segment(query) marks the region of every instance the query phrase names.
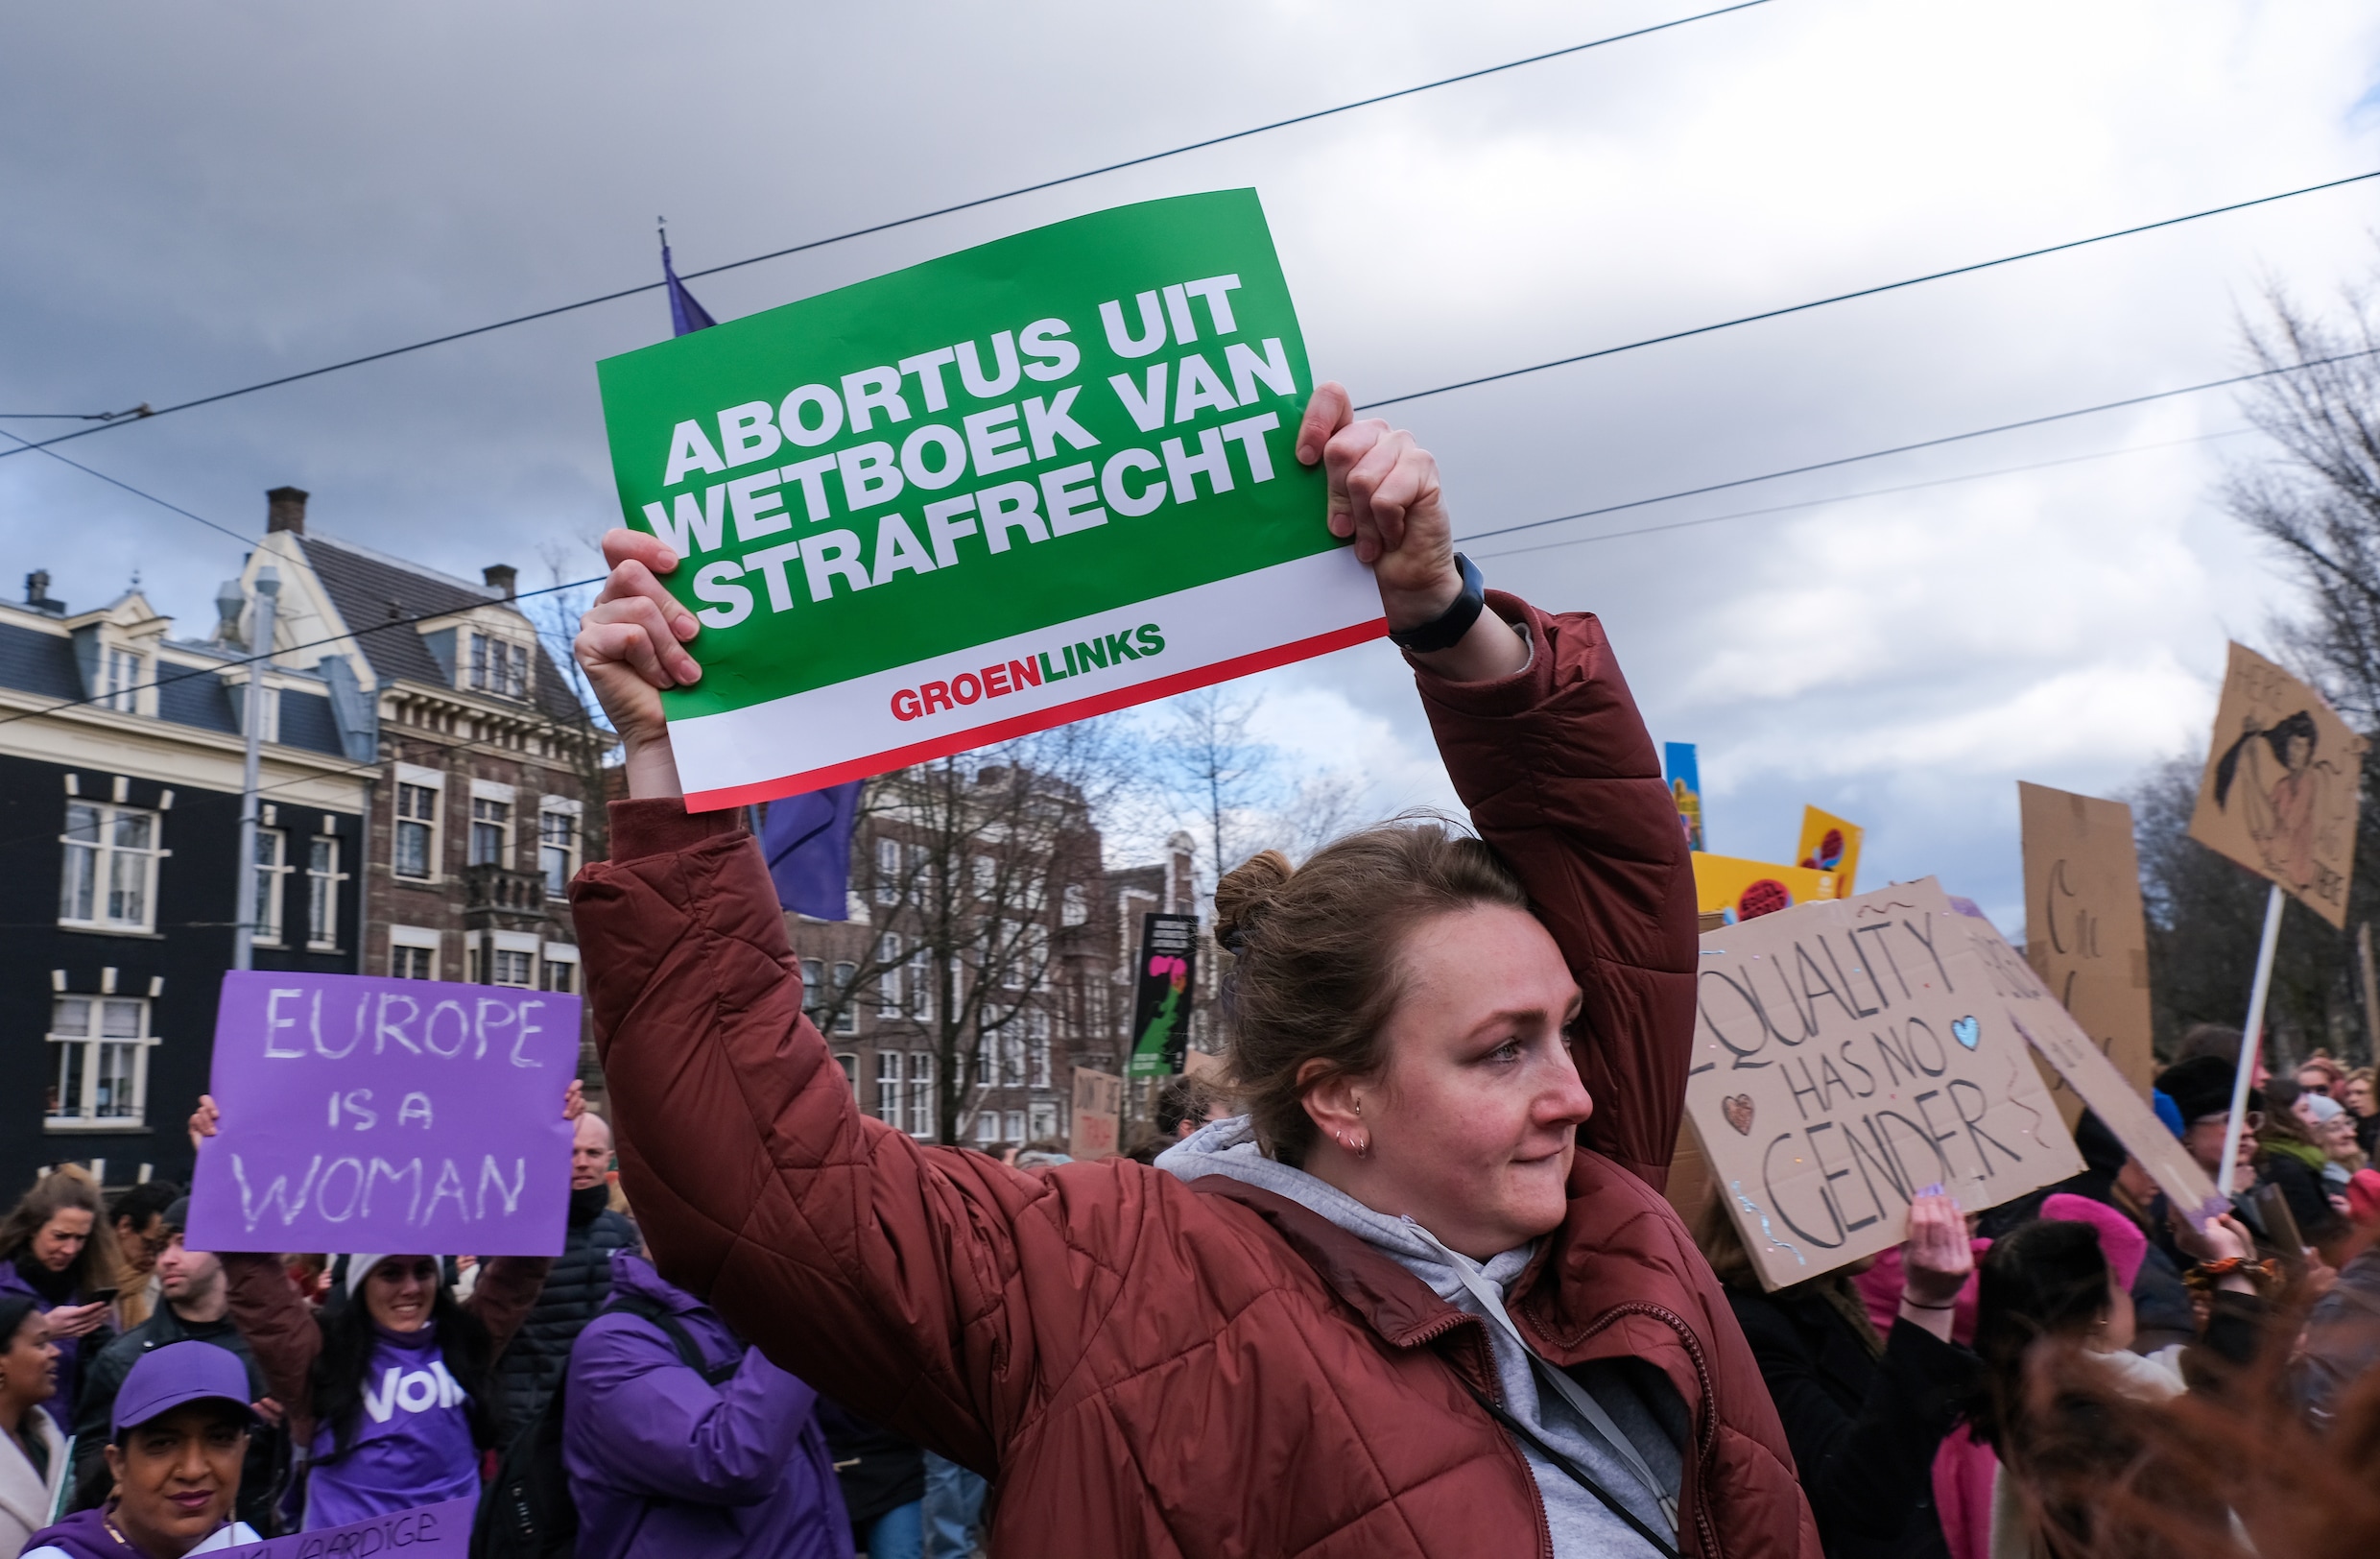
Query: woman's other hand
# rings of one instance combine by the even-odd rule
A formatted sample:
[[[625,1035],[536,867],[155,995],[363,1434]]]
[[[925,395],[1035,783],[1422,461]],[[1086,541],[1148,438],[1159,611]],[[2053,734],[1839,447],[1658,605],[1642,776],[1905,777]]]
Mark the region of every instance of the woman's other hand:
[[[84,1305],[60,1307],[47,1311],[48,1335],[51,1340],[83,1336],[97,1331],[106,1321],[109,1306],[107,1301]]]
[[[188,1133],[194,1151],[200,1149],[204,1139],[217,1135],[221,1114],[211,1095],[202,1094],[188,1123]]]
[[[684,647],[700,632],[696,617],[665,590],[658,576],[676,571],[677,555],[656,537],[616,526],[604,537],[603,551],[610,571],[595,604],[583,614],[573,651],[622,743],[630,795],[639,799],[682,796],[658,691],[699,682],[701,666]]]
[[[1434,457],[1408,433],[1379,419],[1355,420],[1349,393],[1333,381],[1317,386],[1300,424],[1295,453],[1303,465],[1322,464],[1327,481],[1326,521],[1333,536],[1353,540],[1357,560],[1372,570],[1388,623],[1393,632],[1418,628],[1441,617],[1463,592],[1463,579],[1455,559],[1451,520]],[[1463,639],[1445,650],[1414,656],[1416,661],[1453,682],[1484,681],[1514,673],[1529,662],[1529,645],[1491,612],[1483,612]]]
[[[1957,1299],[1974,1271],[1972,1247],[1966,1225],[1955,1200],[1936,1187],[1922,1192],[1911,1202],[1902,1255],[1904,1281],[1901,1315],[1946,1341],[1950,1338]]]
[[[562,1113],[563,1119],[575,1122],[584,1114],[586,1109],[583,1085],[579,1079],[573,1079],[566,1088]]]

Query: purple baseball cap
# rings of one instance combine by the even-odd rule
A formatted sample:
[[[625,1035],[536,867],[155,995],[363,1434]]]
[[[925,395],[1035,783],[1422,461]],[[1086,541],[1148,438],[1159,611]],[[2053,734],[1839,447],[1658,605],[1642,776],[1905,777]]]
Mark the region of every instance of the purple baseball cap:
[[[193,1340],[173,1344],[146,1353],[127,1374],[115,1401],[111,1427],[119,1433],[189,1403],[219,1399],[235,1405],[250,1422],[255,1422],[246,1367],[235,1354],[210,1343]]]

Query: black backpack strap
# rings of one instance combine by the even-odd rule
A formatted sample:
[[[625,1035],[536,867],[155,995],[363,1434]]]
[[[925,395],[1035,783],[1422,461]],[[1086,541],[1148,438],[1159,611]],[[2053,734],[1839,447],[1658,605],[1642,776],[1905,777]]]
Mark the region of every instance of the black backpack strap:
[[[1629,1510],[1589,1473],[1571,1458],[1552,1447],[1499,1403],[1482,1392],[1467,1379],[1461,1380],[1466,1390],[1492,1418],[1594,1497],[1666,1559],[1679,1559],[1679,1548]]]
[[[675,1315],[653,1302],[636,1296],[615,1295],[609,1304],[612,1309],[635,1316],[656,1326],[671,1341],[682,1363],[702,1376],[708,1384],[718,1386],[733,1377],[741,1367],[741,1355],[723,1364],[711,1364]]]

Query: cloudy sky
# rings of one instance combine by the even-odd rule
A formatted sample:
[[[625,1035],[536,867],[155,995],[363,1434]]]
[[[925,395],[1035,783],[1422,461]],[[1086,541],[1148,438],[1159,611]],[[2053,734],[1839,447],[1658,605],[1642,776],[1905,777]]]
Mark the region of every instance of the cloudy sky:
[[[705,266],[1698,10],[1687,3],[1043,5],[557,4],[165,7],[100,3],[19,11],[0,60],[0,412],[81,412],[172,401],[654,278],[654,218],[667,215],[681,270]],[[1038,224],[1135,199],[1250,183],[1262,192],[1318,369],[1371,398],[2380,167],[2380,17],[2368,3],[1774,0],[1755,10],[709,278],[694,290],[724,320]],[[2220,393],[1481,543],[1487,573],[1548,607],[1604,612],[1656,738],[1700,742],[1714,850],[1781,857],[1806,801],[1869,825],[1868,880],[1936,873],[2020,928],[2015,779],[2104,794],[2203,737],[2226,635],[2257,642],[2290,593],[2212,496],[2225,469],[2265,456]],[[1440,457],[1464,530],[1484,530],[2212,378],[2240,367],[2239,324],[2270,284],[2322,301],[2380,262],[2380,184],[2367,184],[1713,336],[1405,404],[1395,412]],[[60,451],[241,531],[261,530],[265,488],[310,489],[314,526],[468,575],[500,560],[539,580],[614,518],[592,364],[667,334],[666,306],[654,294],[76,442]],[[197,633],[240,545],[37,455],[0,458],[0,529],[11,577],[40,565],[76,608],[112,597],[132,577]],[[1259,727],[1297,765],[1353,775],[1368,812],[1448,799],[1396,657],[1377,645],[1266,677]],[[1596,535],[1756,510],[1780,511],[1614,540]]]

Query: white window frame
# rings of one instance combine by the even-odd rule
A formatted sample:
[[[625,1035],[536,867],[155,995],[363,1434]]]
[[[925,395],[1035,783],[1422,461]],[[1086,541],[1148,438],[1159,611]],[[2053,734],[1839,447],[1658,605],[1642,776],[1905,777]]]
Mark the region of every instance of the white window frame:
[[[99,684],[94,701],[99,707],[123,712],[137,712],[146,659],[139,651],[127,647],[103,645],[100,650]]]
[[[547,942],[542,944],[538,983],[541,989],[559,994],[582,995],[580,949],[573,944]],[[563,968],[570,970],[570,982],[566,990],[552,983],[555,971]]]
[[[842,1000],[842,1006],[836,1016],[833,1032],[839,1035],[849,1035],[858,1033],[858,1005],[852,991],[857,971],[856,964],[846,961],[835,961],[830,968],[831,988]]]
[[[908,1132],[919,1140],[932,1140],[937,1135],[937,1109],[935,1054],[930,1050],[913,1050],[908,1057]]]
[[[1070,927],[1087,923],[1090,911],[1086,890],[1082,884],[1068,884],[1063,889],[1061,912],[1061,924]]]
[[[440,978],[440,965],[443,935],[436,928],[393,924],[390,929],[391,947],[390,968],[391,977],[403,978],[416,977],[433,980]],[[395,972],[399,961],[396,956],[399,949],[426,953],[426,972],[417,976],[400,975]]]
[[[510,868],[513,863],[513,818],[516,807],[511,800],[481,794],[479,785],[475,782],[471,799],[466,839],[466,865]],[[495,842],[492,855],[482,855],[483,829],[493,830]],[[490,809],[495,815],[491,818],[483,817],[482,808]]]
[[[255,833],[256,859],[251,866],[256,877],[253,940],[257,945],[276,947],[284,945],[286,884],[291,873],[288,831],[276,827],[259,827]]]
[[[347,874],[340,869],[341,840],[335,833],[324,832],[307,835],[307,949],[335,952],[338,947],[340,885],[347,879]]]
[[[390,864],[393,876],[401,881],[435,884],[441,879],[443,803],[446,776],[440,771],[398,763],[393,778],[396,788],[393,793]],[[415,875],[402,870],[402,843],[410,827],[424,830],[424,874]],[[408,817],[403,811],[406,786],[424,791],[430,794],[429,814],[426,818]]]
[[[512,636],[478,629],[464,630],[465,644],[457,663],[457,682],[460,688],[508,698],[527,700],[534,664],[527,644]]]
[[[507,989],[535,990],[537,984],[538,956],[542,946],[539,938],[533,933],[492,930],[487,933],[488,943],[481,973],[481,983],[502,986]],[[497,972],[501,970],[516,972],[518,979],[500,979]]]
[[[908,998],[907,1011],[909,1017],[919,1023],[929,1025],[935,1022],[935,988],[931,949],[921,947],[913,952],[909,960],[909,974],[905,984]]]
[[[897,932],[886,932],[879,935],[875,950],[875,958],[878,965],[878,1006],[881,1014],[890,1017],[903,1013],[903,938]]]
[[[875,1052],[876,1116],[898,1130],[903,1119],[904,1100],[904,1054],[896,1049],[881,1048]]]
[[[900,902],[900,843],[895,839],[881,836],[876,840],[875,901],[881,906],[894,906]]]
[[[168,852],[161,847],[162,814],[159,810],[70,797],[60,839],[62,849],[59,924],[71,928],[137,933],[154,933],[156,908],[158,863]],[[146,847],[121,845],[114,838],[122,822],[146,819],[149,842]],[[120,880],[128,875],[135,879],[138,914],[131,917],[114,914]],[[80,880],[76,869],[81,861],[88,861],[90,891],[87,915],[77,915],[71,886]],[[76,839],[74,819],[78,810],[92,814],[92,838]]]
[[[1034,1101],[1028,1108],[1028,1134],[1023,1140],[1029,1141],[1060,1136],[1059,1125],[1059,1107],[1054,1100]]]
[[[44,1128],[50,1131],[102,1131],[144,1128],[149,1053],[159,1041],[151,1031],[152,1002],[147,998],[100,994],[55,992],[47,1040],[54,1046],[82,1046],[79,1057],[53,1051],[48,1057],[52,1084],[62,1082],[66,1066],[79,1064],[83,1108],[73,1115],[52,1110],[45,1101]],[[130,1109],[103,1115],[96,1112],[97,1093],[107,1050],[128,1048],[131,1053],[122,1058],[131,1096]],[[109,1037],[104,1033],[109,1004],[132,1008],[136,1015],[136,1035]],[[59,1028],[64,1006],[72,1001],[87,1002],[83,1031],[65,1033]]]
[[[979,1147],[988,1148],[1000,1142],[1000,1112],[987,1109],[978,1112],[975,1122],[975,1137]]]
[[[546,796],[540,799],[538,813],[538,865],[545,879],[547,896],[551,899],[566,899],[568,884],[577,872],[582,847],[583,807],[579,802],[565,797]],[[566,819],[567,843],[559,847],[550,838],[551,820]],[[562,859],[558,892],[551,853],[559,848]]]
[[[1023,1134],[1027,1122],[1025,1111],[1012,1110],[1006,1113],[1005,1120],[1006,1134],[1002,1139],[1019,1145],[1030,1139]]]

